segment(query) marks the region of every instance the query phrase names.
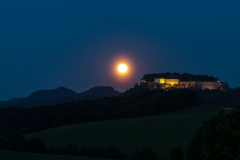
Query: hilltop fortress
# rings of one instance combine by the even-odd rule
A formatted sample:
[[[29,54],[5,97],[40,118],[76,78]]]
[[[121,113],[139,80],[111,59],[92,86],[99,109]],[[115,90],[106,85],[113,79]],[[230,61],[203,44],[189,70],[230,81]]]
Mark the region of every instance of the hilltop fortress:
[[[168,73],[154,74],[147,74],[143,76],[140,81],[140,86],[145,87],[143,88],[151,90],[156,89],[161,89],[180,88],[199,89],[219,90],[224,91],[228,90],[229,88],[228,83],[219,81],[219,78],[216,78],[212,76],[200,75],[194,75],[186,73],[181,74],[177,73],[172,73],[166,72]]]

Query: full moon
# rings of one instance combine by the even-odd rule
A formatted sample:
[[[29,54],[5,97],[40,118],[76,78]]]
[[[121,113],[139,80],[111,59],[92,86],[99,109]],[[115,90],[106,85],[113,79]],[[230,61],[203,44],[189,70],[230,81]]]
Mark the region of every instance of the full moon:
[[[128,69],[126,65],[124,64],[120,64],[118,67],[118,71],[122,73],[125,73],[127,70]]]

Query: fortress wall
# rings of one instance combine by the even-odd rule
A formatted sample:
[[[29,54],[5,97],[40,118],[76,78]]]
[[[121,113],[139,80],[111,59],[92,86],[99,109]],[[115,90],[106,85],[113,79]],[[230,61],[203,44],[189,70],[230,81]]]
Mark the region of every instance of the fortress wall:
[[[195,88],[208,89],[213,90],[218,89],[217,82],[213,81],[202,82],[196,81],[181,81],[183,82],[179,82],[179,85],[184,88],[192,87]]]
[[[177,82],[177,80],[175,84],[173,84],[173,85],[165,83],[166,84],[160,84],[160,79],[155,79],[155,81],[143,81],[139,84],[142,86],[146,89],[152,90],[157,89],[165,89],[173,87],[176,88],[187,88],[200,89],[204,89],[217,90],[217,89],[221,90],[225,90],[229,89],[228,84],[223,82],[211,81],[181,81]],[[171,79],[170,79],[169,80],[173,80]],[[171,82],[173,81],[169,81]]]

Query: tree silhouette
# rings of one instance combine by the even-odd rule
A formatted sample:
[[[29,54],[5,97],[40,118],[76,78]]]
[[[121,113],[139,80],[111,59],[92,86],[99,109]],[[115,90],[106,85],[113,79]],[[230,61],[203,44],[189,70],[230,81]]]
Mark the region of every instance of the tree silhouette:
[[[156,155],[154,151],[150,149],[143,149],[140,153],[140,160],[156,160]]]
[[[238,159],[240,154],[240,135],[240,105],[235,108],[229,113],[225,115],[224,115],[222,109],[221,111],[218,115],[204,122],[204,125],[201,127],[199,129],[196,133],[193,140],[188,148],[187,156],[188,160],[203,160],[201,159],[210,160],[214,159],[223,160],[231,160]]]
[[[71,145],[67,145],[64,149],[64,153],[67,155],[76,155],[74,156],[79,155],[79,150],[77,146],[75,145],[69,144]]]
[[[183,156],[183,149],[178,147],[175,147],[171,149],[171,153],[170,154],[172,158],[172,160],[183,160],[184,159]]]
[[[6,150],[19,151],[26,151],[26,143],[27,143],[25,138],[18,132],[7,129],[5,129],[0,131],[0,135],[2,135],[5,139],[6,140],[5,147]]]
[[[27,143],[27,150],[28,152],[41,153],[46,153],[47,147],[46,149],[45,143],[42,141],[43,140],[37,137],[34,137],[30,139]]]

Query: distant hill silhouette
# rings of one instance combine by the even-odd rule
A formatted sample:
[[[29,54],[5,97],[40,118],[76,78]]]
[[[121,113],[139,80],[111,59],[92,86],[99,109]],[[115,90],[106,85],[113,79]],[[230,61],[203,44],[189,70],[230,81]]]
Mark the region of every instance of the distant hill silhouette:
[[[16,106],[28,108],[27,107],[37,106],[48,105],[53,105],[70,101],[74,100],[75,101],[80,100],[91,99],[107,97],[112,97],[117,96],[121,94],[121,92],[115,91],[113,87],[107,86],[98,86],[96,87],[90,88],[90,89],[84,92],[78,94],[74,91],[66,88],[64,87],[60,87],[56,89],[48,90],[41,90],[34,92],[27,97],[25,98],[16,98],[10,99],[6,101],[1,101],[0,104],[0,108],[4,108],[10,106],[16,107]]]
[[[93,99],[98,98],[109,97],[113,97],[117,96],[121,94],[121,92],[115,91],[113,87],[107,86],[99,86],[91,88],[90,89],[84,92],[78,94],[77,97],[76,96],[74,100],[78,100]]]
[[[62,98],[70,97],[74,97],[78,95],[76,92],[71,90],[64,87],[58,87],[60,88],[49,90],[42,90],[36,91],[29,95],[28,97],[24,98],[16,98],[8,100],[7,102],[11,103],[28,102],[46,101],[48,100]]]
[[[99,96],[103,94],[106,95],[113,96],[117,96],[121,94],[121,92],[115,91],[113,87],[107,86],[106,87],[102,86],[99,86],[91,88],[90,89],[84,92],[77,94],[80,96],[95,96],[93,95]]]

